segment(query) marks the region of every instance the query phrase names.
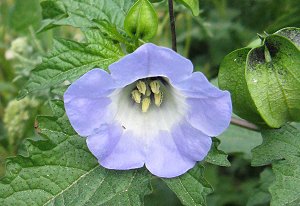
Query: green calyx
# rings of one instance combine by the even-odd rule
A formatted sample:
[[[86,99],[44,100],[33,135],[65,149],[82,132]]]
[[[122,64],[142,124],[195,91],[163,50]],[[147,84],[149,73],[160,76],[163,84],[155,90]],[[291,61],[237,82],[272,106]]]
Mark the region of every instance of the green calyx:
[[[244,48],[234,51],[225,57],[221,64],[219,74],[219,85],[221,89],[225,89],[231,92],[234,113],[247,120],[263,126],[264,125],[273,128],[278,128],[290,121],[300,121],[300,52],[299,48],[300,28],[285,28],[273,34],[264,36],[262,44],[251,48]]]

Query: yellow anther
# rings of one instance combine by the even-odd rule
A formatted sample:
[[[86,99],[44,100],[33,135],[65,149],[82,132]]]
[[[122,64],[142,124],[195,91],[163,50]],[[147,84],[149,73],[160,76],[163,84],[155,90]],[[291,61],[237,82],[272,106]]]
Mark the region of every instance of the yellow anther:
[[[142,112],[145,112],[143,113],[147,112],[151,103],[151,101],[149,97],[145,97],[144,99],[143,97],[142,104]]]
[[[136,103],[140,103],[141,101],[141,94],[138,90],[134,90],[130,93],[132,94],[132,98]]]
[[[160,82],[157,80],[155,80],[151,82],[150,85],[151,91],[155,94],[159,94],[160,90],[159,91],[160,87]]]
[[[138,91],[144,95],[146,94],[146,90],[147,88],[146,83],[140,80],[140,81],[137,82],[136,86],[138,90]]]
[[[154,99],[155,105],[159,107],[161,104],[163,100],[163,93],[161,92],[157,93],[159,94],[154,94]]]

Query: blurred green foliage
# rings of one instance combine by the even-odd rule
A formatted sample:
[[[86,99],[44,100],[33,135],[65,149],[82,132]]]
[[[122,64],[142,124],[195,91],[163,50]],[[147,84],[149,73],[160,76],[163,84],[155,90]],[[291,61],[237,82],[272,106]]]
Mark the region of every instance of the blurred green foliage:
[[[34,119],[37,114],[47,114],[48,101],[56,97],[49,93],[24,99],[20,101],[15,100],[19,90],[23,87],[24,83],[30,76],[32,69],[42,61],[42,57],[52,46],[53,37],[83,40],[83,36],[79,30],[69,27],[60,27],[37,34],[42,17],[40,5],[40,0],[0,0],[0,7],[0,137],[0,175],[3,175],[4,159],[9,156],[15,155],[23,139],[36,136],[34,128]],[[199,17],[194,17],[190,11],[182,5],[175,4],[176,27],[179,53],[191,59],[197,70],[204,72],[207,77],[211,79],[217,76],[219,64],[226,54],[234,50],[247,45],[256,38],[257,33],[267,32],[272,33],[281,28],[289,26],[300,27],[300,0],[287,0],[283,1],[271,0],[200,0],[200,13]],[[268,205],[269,198],[265,183],[267,184],[273,177],[270,171],[266,170],[260,175],[264,168],[254,168],[250,166],[251,155],[250,151],[262,141],[258,133],[246,131],[233,125],[229,130],[220,137],[221,143],[218,147],[229,153],[232,166],[228,168],[208,166],[205,175],[216,191],[208,197],[208,205]],[[154,5],[159,17],[159,23],[157,35],[152,40],[155,44],[171,47],[169,23],[166,0],[162,1],[155,1]],[[146,197],[146,203],[152,204],[154,200],[156,205],[181,205],[175,195],[170,191],[162,181],[153,180],[154,193]]]
[[[24,138],[31,138],[36,136],[34,126],[34,121],[37,114],[48,113],[48,101],[54,98],[47,93],[37,97],[28,97],[19,101],[16,98],[21,88],[23,88],[25,82],[29,79],[32,69],[42,61],[42,56],[52,47],[53,37],[57,36],[74,39],[82,38],[82,34],[75,29],[70,27],[66,28],[59,28],[39,34],[36,33],[42,19],[40,4],[40,0],[4,0],[0,2],[0,95],[0,175],[2,176],[4,172],[4,161],[6,157],[15,155],[18,151]]]

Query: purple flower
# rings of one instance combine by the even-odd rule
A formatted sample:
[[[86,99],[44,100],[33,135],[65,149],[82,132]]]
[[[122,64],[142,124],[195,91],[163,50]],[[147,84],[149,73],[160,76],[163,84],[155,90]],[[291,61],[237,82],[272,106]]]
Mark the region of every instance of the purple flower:
[[[109,169],[125,170],[143,167],[145,165],[150,172],[157,176],[169,178],[179,176],[194,166],[196,162],[204,159],[210,149],[212,141],[210,137],[219,135],[228,127],[231,117],[232,106],[229,92],[220,90],[209,83],[205,76],[199,72],[192,73],[193,67],[192,62],[167,48],[161,47],[148,43],[140,47],[134,52],[109,66],[110,74],[100,69],[93,69],[74,82],[64,94],[64,102],[67,115],[73,127],[79,135],[87,137],[87,144],[89,149],[99,161],[100,165]]]

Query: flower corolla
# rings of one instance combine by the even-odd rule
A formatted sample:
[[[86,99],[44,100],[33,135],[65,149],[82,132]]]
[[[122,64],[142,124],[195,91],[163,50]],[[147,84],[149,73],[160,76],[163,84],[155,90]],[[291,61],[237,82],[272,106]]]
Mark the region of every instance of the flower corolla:
[[[232,109],[231,100],[229,92],[220,90],[211,84],[201,72],[193,72],[193,66],[190,61],[170,49],[148,43],[141,46],[135,51],[109,66],[109,73],[101,69],[93,69],[85,74],[69,86],[64,95],[64,100],[66,112],[72,126],[79,135],[86,137],[87,146],[102,166],[109,169],[124,170],[139,168],[145,166],[153,174],[160,177],[172,178],[181,175],[207,156],[212,143],[211,137],[218,136],[229,126]]]

